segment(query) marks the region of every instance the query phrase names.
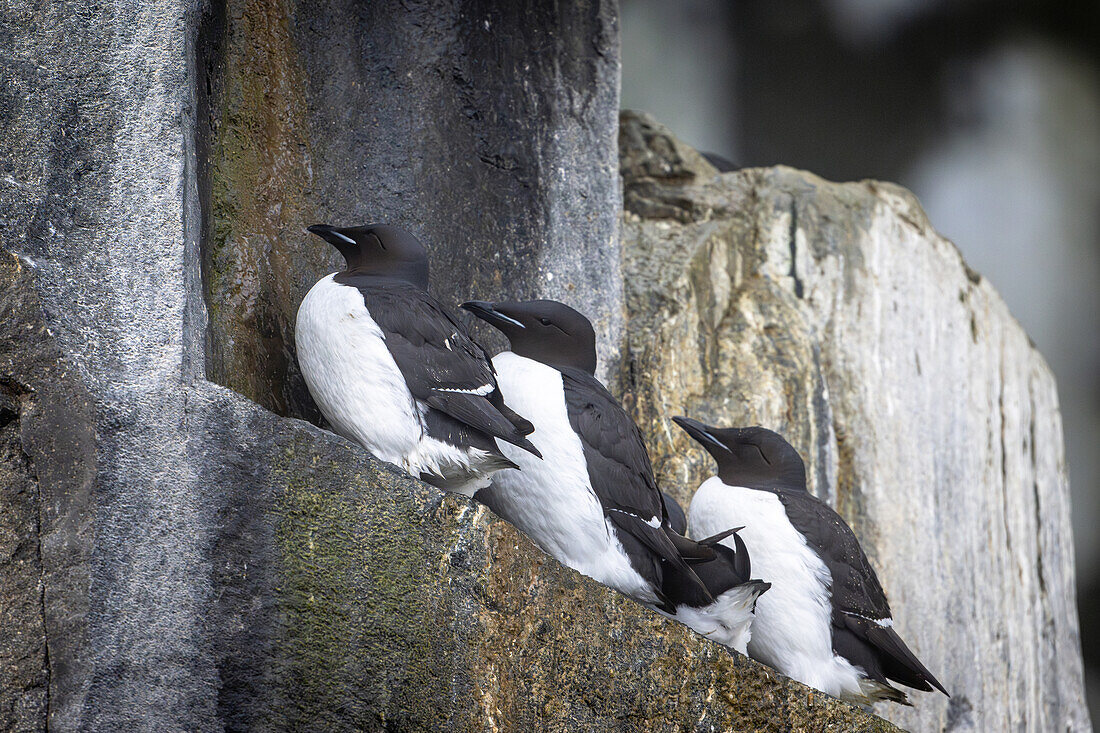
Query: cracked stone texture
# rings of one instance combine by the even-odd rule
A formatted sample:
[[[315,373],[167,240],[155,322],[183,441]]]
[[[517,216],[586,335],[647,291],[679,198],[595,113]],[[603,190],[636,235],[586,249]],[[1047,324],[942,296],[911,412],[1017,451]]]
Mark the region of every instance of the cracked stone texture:
[[[48,715],[55,721],[62,721],[81,705],[87,680],[85,632],[88,609],[88,549],[91,539],[89,518],[85,513],[93,486],[96,465],[94,433],[89,395],[48,331],[31,274],[13,255],[0,249],[0,409],[0,629],[0,730],[35,731],[43,729]]]
[[[913,709],[880,704],[875,711],[909,731],[1088,730],[1075,599],[1069,496],[1057,395],[1053,375],[991,285],[968,267],[953,244],[936,234],[912,194],[895,185],[870,181],[837,184],[785,167],[721,174],[647,115],[626,112],[621,119],[620,155],[624,184],[623,252],[628,322],[620,386],[648,436],[655,467],[666,490],[684,503],[713,469],[709,457],[668,419],[680,413],[718,424],[760,424],[785,434],[806,460],[811,491],[837,508],[856,531],[888,594],[900,633],[953,695],[913,693]]]
[[[429,4],[402,15],[344,4],[326,14],[275,2],[236,3],[227,10],[188,2],[142,3],[121,1],[91,11],[68,4],[14,3],[1,11],[0,228],[0,273],[0,507],[0,614],[15,634],[0,637],[0,724],[18,730],[511,730],[894,730],[883,721],[794,684],[560,567],[484,510],[397,474],[347,442],[306,422],[279,416],[207,377],[219,377],[278,410],[296,411],[285,328],[291,292],[271,292],[281,273],[307,284],[318,264],[302,254],[274,264],[269,257],[304,216],[282,206],[330,215],[370,204],[393,205],[407,224],[426,206],[428,227],[453,218],[455,237],[430,244],[444,263],[441,294],[463,290],[499,273],[501,291],[568,294],[603,316],[604,345],[611,345],[620,313],[615,155],[617,46],[613,3],[543,4],[529,11]],[[439,85],[451,101],[470,78],[472,127],[463,139],[443,103],[406,110],[388,127],[385,114]],[[373,149],[321,107],[345,98],[369,113],[384,150]],[[468,258],[500,246],[502,265]],[[389,144],[422,155],[406,167]],[[300,82],[310,87],[305,102],[286,99]],[[466,146],[447,159],[450,135]],[[473,37],[487,20],[497,35]],[[259,275],[232,270],[253,263]]]

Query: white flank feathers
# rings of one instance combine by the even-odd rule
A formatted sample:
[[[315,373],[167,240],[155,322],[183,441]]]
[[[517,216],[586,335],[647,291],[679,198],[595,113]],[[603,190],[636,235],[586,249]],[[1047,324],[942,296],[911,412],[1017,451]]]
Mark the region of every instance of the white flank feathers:
[[[753,611],[754,605],[761,593],[761,586],[755,583],[749,583],[736,586],[719,595],[713,604],[700,608],[694,608],[687,606],[678,606],[675,616],[670,616],[659,609],[655,610],[686,625],[697,633],[715,642],[730,647],[743,654],[748,654],[747,645],[751,638],[751,626],[754,618]]]
[[[450,490],[469,495],[489,484],[492,472],[502,466],[498,458],[480,449],[457,447],[427,436],[423,416],[429,408],[413,398],[400,371],[385,344],[385,335],[371,316],[358,289],[338,284],[331,274],[315,284],[302,301],[297,314],[296,341],[298,359],[309,391],[335,432],[358,443],[379,458],[401,467],[416,478],[423,472],[440,477]],[[492,388],[488,384],[472,393],[487,394]]]
[[[646,581],[633,569],[591,486],[581,443],[569,422],[561,373],[542,363],[504,351],[493,359],[499,387],[507,404],[534,424],[537,430],[528,437],[544,456],[543,460],[502,441],[496,441],[503,453],[522,469],[501,471],[494,476],[494,510],[526,534],[544,550],[563,564],[642,602],[653,603],[658,600]]]

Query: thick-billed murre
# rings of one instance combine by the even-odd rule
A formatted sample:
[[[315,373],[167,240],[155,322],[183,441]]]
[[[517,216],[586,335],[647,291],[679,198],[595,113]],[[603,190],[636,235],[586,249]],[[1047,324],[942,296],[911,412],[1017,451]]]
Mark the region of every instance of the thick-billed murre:
[[[428,260],[426,250],[412,234],[395,227],[377,224],[351,228],[314,225],[307,229],[336,247],[346,260],[346,270],[323,277],[304,297],[297,314],[295,339],[300,366],[310,392],[321,411],[337,433],[356,442],[380,458],[435,486],[468,495],[489,484],[493,472],[516,465],[499,451],[494,437],[537,456],[539,451],[524,437],[533,430],[531,424],[504,404],[487,354],[452,314],[428,293]]]
[[[795,449],[777,433],[758,427],[721,429],[678,416],[673,420],[705,447],[718,464],[718,474],[705,481],[694,494],[688,513],[690,531],[704,535],[735,523],[744,526],[741,537],[751,550],[756,572],[772,584],[771,591],[759,600],[748,649],[750,656],[799,681],[837,697],[863,705],[885,700],[909,704],[905,693],[889,684],[891,680],[922,691],[947,691],[909,649],[894,630],[891,611],[881,585],[851,529],[834,510],[807,492],[804,463]]]
[[[467,302],[463,307],[504,332],[512,348],[493,358],[504,397],[531,420],[536,430],[530,437],[546,459],[540,462],[505,444],[500,449],[523,470],[496,473],[491,487],[476,496],[524,532],[558,561],[682,622],[708,638],[745,652],[755,600],[769,585],[750,578],[749,554],[735,537],[733,553],[716,538],[696,544],[672,530],[639,428],[594,375],[596,364],[595,337],[590,321],[575,310],[553,300],[503,303]]]

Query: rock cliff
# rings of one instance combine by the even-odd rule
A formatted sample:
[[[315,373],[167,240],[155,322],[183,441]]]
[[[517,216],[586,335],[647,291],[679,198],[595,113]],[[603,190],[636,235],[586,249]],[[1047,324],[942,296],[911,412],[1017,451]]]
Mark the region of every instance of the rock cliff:
[[[666,483],[681,496],[703,466],[657,419],[682,407],[706,418],[775,420],[812,456],[815,484],[865,532],[901,618],[909,608],[947,614],[951,623],[904,627],[931,664],[966,695],[954,709],[937,701],[915,713],[975,731],[994,714],[1082,723],[1057,412],[1047,372],[987,286],[971,282],[957,312],[939,299],[961,265],[894,188],[829,187],[785,170],[715,178],[667,134],[643,141],[644,176],[627,155],[627,235],[619,246],[616,8],[612,2],[388,6],[237,0],[219,4],[118,2],[98,9],[16,2],[0,11],[3,34],[0,237],[0,292],[0,615],[0,728],[20,730],[893,730],[889,723],[816,693],[712,644],[557,565],[482,508],[403,477],[322,428],[294,367],[292,317],[302,290],[334,264],[327,249],[300,230],[306,222],[384,219],[412,228],[431,248],[441,298],[554,295],[585,309],[597,320],[605,371],[644,421]],[[943,340],[914,349],[929,380],[974,383],[948,426],[988,447],[972,454],[929,427],[926,437],[945,447],[927,466],[885,418],[935,395],[912,386],[907,348],[855,326],[869,306],[894,303],[893,285],[925,288],[944,333],[912,314],[922,338]],[[950,515],[967,512],[986,522],[967,529],[968,542],[987,532],[990,552],[961,560],[941,553]],[[904,505],[878,471],[915,466],[924,472]],[[951,506],[961,493],[938,495],[964,466],[978,504]],[[981,602],[990,624],[977,644],[962,637],[965,616]],[[712,225],[729,231],[699,250],[677,234]],[[960,591],[935,597],[904,581],[911,571]],[[698,365],[667,320],[675,307],[699,349]],[[908,237],[907,258],[879,251],[896,232]],[[685,350],[679,363],[647,348],[662,342]],[[887,278],[872,256],[913,276]],[[989,669],[968,682],[960,660]],[[827,247],[868,260],[845,266]],[[826,214],[815,224],[815,185]],[[649,233],[667,232],[665,252]],[[1003,481],[984,477],[988,460]]]
[[[412,480],[342,439],[300,420],[280,417],[229,390],[201,379],[165,384],[185,407],[167,416],[163,404],[136,404],[125,390],[111,400],[89,390],[50,331],[32,266],[0,251],[0,451],[0,591],[6,633],[0,643],[0,727],[6,730],[536,731],[773,730],[891,731],[891,725],[783,678],[559,565],[483,507]],[[159,437],[179,444],[150,442],[150,426],[163,430]]]

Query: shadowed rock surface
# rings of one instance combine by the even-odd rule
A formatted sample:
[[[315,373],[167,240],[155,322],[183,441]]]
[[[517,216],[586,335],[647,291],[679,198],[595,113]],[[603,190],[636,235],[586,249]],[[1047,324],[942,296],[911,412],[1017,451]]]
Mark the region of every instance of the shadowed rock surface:
[[[88,679],[86,636],[88,605],[88,550],[91,540],[88,508],[96,467],[94,430],[88,392],[61,354],[47,327],[31,273],[11,254],[0,249],[0,394],[0,629],[0,729],[22,731],[42,730],[48,714],[69,715],[82,704],[82,690]]]
[[[612,3],[542,4],[529,11],[430,4],[407,12],[334,5],[326,16],[272,1],[213,6],[119,2],[96,10],[18,3],[0,11],[4,46],[0,216],[6,252],[0,252],[0,457],[0,607],[7,632],[0,641],[0,725],[20,730],[510,730],[893,730],[888,724],[782,678],[558,566],[482,509],[405,478],[329,432],[274,413],[210,379],[220,380],[279,411],[310,414],[293,377],[289,329],[297,293],[333,262],[304,249],[307,235],[292,233],[309,216],[367,216],[360,207],[382,206],[399,223],[427,222],[441,296],[558,294],[599,317],[605,355],[613,352],[621,310],[615,160],[617,44]],[[453,130],[456,90],[469,87],[471,116]],[[371,135],[355,136],[366,118],[335,119],[350,110],[379,119]],[[504,263],[469,257],[499,251]]]
[[[912,194],[894,185],[875,182],[836,184],[786,167],[721,174],[647,115],[623,113],[620,144],[625,206],[623,240],[628,319],[622,386],[647,434],[659,480],[683,504],[713,468],[710,458],[668,419],[677,413],[720,424],[760,424],[784,433],[805,459],[811,491],[835,506],[858,534],[889,596],[899,632],[953,696],[913,693],[914,709],[880,704],[876,711],[909,730],[1087,730],[1075,597],[1068,486],[1056,389],[1050,370],[994,291],[930,225]]]

